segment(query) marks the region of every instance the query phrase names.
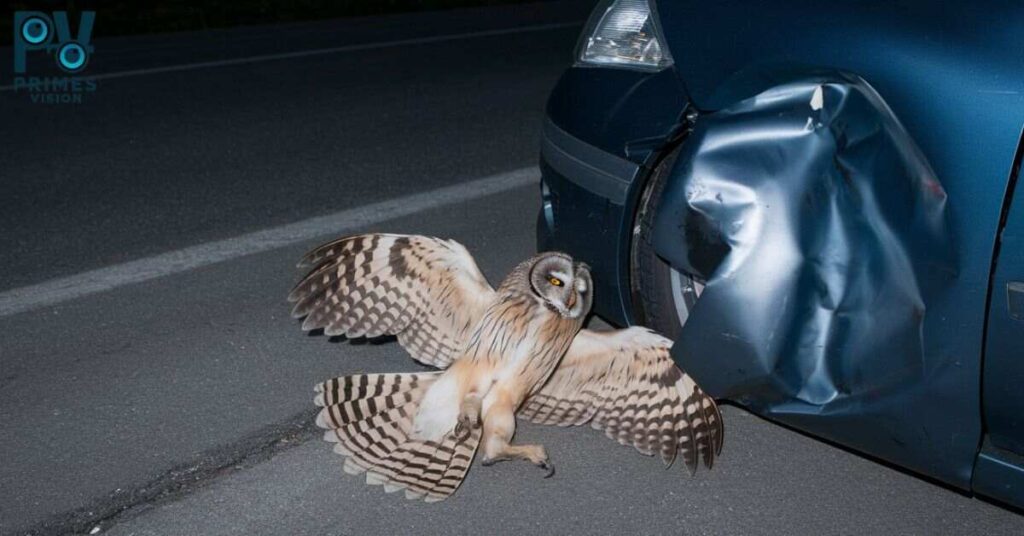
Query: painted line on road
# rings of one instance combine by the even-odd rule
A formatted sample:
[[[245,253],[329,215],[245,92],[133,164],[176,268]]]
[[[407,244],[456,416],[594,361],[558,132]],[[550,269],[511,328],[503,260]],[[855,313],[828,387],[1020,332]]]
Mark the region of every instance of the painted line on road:
[[[389,48],[414,45],[437,43],[457,40],[545,31],[583,25],[579,22],[555,23],[491,30],[486,30],[453,34],[356,44],[283,53],[260,55],[241,58],[227,59],[113,72],[84,77],[96,80],[102,80],[144,75],[184,71],[208,68],[237,65],[338,53]],[[14,89],[14,84],[0,86],[0,91],[9,91]]]
[[[206,243],[19,288],[0,293],[0,318],[119,288],[255,254],[293,245],[329,235],[341,235],[387,221],[508,191],[539,182],[539,170],[535,166],[475,179],[471,181],[349,209],[235,237]]]

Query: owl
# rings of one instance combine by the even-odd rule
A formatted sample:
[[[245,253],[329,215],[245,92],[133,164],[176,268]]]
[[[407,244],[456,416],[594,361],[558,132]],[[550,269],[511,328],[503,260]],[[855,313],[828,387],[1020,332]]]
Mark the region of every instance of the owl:
[[[581,329],[592,303],[593,286],[588,266],[561,252],[541,253],[517,265],[496,290],[486,281],[467,249],[455,241],[415,235],[370,234],[340,238],[310,251],[298,265],[310,271],[290,292],[294,318],[303,318],[302,330],[322,329],[326,335],[350,338],[392,336],[418,361],[441,371],[352,375],[331,379],[316,386],[317,424],[326,430],[324,436],[345,459],[343,468],[349,474],[365,474],[366,482],[432,502],[448,498],[462,482],[478,450],[482,449],[482,466],[506,460],[525,460],[553,474],[554,468],[544,446],[512,443],[518,417],[537,423],[562,426],[589,424],[609,437],[646,455],[658,454],[669,465],[679,456],[692,473],[700,460],[709,469],[722,448],[724,426],[715,402],[670,360],[670,340],[639,327],[603,332]]]

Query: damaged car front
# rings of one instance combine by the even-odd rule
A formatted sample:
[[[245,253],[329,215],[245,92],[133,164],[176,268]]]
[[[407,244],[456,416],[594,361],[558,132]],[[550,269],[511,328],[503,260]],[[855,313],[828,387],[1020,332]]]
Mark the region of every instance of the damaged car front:
[[[1017,416],[1024,412],[1024,318],[1015,313],[1024,278],[1019,236],[1024,233],[1024,202],[1016,185],[1024,117],[1024,62],[1017,43],[1024,26],[1024,10],[1012,2],[987,1],[968,5],[866,2],[655,2],[618,0],[599,3],[581,36],[574,66],[567,70],[550,96],[541,153],[543,207],[537,224],[540,248],[565,250],[591,264],[596,284],[595,311],[614,322],[646,324],[676,339],[673,356],[716,396],[733,400],[762,415],[955,486],[1024,505],[1024,425]]]

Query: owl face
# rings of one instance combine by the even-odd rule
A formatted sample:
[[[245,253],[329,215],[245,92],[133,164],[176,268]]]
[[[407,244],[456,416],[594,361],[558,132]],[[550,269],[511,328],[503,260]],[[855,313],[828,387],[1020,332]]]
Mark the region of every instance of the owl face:
[[[590,311],[593,287],[589,268],[586,264],[573,261],[571,257],[563,253],[552,252],[540,255],[532,266],[529,279],[533,291],[546,306],[567,318],[581,318]]]

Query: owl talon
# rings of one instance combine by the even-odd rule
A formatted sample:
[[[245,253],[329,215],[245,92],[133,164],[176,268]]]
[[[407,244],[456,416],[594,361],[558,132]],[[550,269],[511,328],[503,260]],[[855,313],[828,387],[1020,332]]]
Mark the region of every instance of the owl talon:
[[[479,426],[482,423],[480,418],[482,398],[478,393],[471,393],[466,396],[461,405],[457,423],[454,430],[455,436],[458,440],[463,441],[468,439],[473,429]]]
[[[475,426],[471,423],[460,418],[455,427],[454,432],[455,437],[461,442],[469,439],[473,429]]]
[[[479,426],[479,419],[474,419],[472,415],[461,414],[454,429],[454,436],[460,441],[464,441],[470,437],[473,429]]]
[[[545,479],[550,478],[555,474],[555,466],[547,460],[544,460],[537,464],[537,466],[547,471],[544,477]]]

